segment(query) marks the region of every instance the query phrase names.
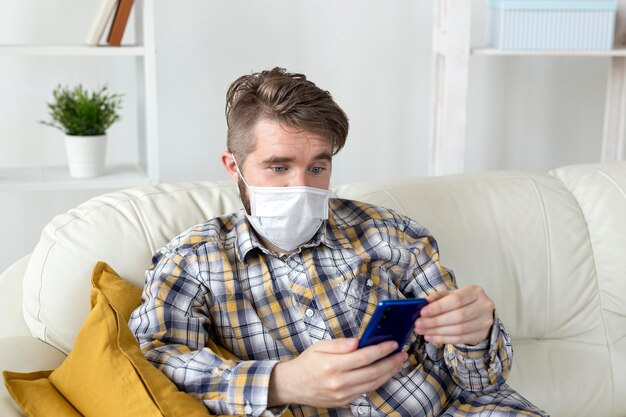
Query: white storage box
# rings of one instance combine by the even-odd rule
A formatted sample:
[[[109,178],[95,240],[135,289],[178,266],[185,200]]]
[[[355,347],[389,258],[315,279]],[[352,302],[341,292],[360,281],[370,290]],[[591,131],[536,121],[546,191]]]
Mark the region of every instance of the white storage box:
[[[488,25],[487,36],[489,45],[498,49],[537,50],[609,50],[613,48],[617,0],[489,0],[488,9]]]

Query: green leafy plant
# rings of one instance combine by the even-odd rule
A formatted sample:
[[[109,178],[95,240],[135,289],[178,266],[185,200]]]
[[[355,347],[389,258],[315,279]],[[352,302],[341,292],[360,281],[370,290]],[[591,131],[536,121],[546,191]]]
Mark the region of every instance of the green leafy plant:
[[[120,118],[121,100],[122,94],[109,94],[107,85],[95,91],[89,92],[81,85],[71,88],[59,85],[53,91],[54,102],[47,103],[52,122],[42,121],[43,124],[57,128],[68,135],[79,136],[105,135],[107,129]]]

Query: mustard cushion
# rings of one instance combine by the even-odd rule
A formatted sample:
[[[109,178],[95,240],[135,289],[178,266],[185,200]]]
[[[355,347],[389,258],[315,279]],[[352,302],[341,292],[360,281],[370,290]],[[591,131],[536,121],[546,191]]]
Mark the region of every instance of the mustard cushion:
[[[3,374],[8,391],[25,413],[29,416],[72,417],[80,417],[81,415],[56,389],[50,382],[48,377],[53,371],[42,371],[27,373],[20,373],[4,371]]]
[[[91,311],[77,336],[73,349],[63,363],[56,370],[22,374],[3,371],[4,380],[10,394],[29,416],[69,416],[77,415],[95,416],[181,416],[189,417],[210,415],[207,409],[197,400],[180,390],[162,373],[146,360],[127,324],[130,314],[141,302],[141,290],[123,280],[106,263],[100,262],[94,268],[92,278]]]

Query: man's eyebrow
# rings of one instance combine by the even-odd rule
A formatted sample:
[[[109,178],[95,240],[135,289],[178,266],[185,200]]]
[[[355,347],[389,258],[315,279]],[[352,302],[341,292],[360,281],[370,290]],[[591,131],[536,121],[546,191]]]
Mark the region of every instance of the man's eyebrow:
[[[332,161],[332,156],[329,152],[325,151],[319,153],[312,159],[315,160],[326,160],[330,162]]]
[[[293,162],[295,158],[290,157],[272,156],[262,161],[262,164],[286,163]]]
[[[288,163],[292,162],[296,159],[292,157],[271,156],[270,157],[262,161],[262,164],[271,164]],[[322,160],[326,160],[330,162],[332,161],[332,155],[328,152],[324,151],[317,154],[313,159],[315,161]]]

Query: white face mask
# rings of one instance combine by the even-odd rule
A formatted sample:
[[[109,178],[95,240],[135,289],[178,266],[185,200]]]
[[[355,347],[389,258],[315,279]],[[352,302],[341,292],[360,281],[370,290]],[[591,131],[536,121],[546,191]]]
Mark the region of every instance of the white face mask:
[[[250,201],[251,214],[245,214],[257,233],[279,248],[285,251],[292,251],[312,238],[321,226],[323,220],[327,219],[329,215],[329,199],[331,191],[305,186],[279,187],[255,187],[248,185],[237,166],[238,173],[247,188]]]

